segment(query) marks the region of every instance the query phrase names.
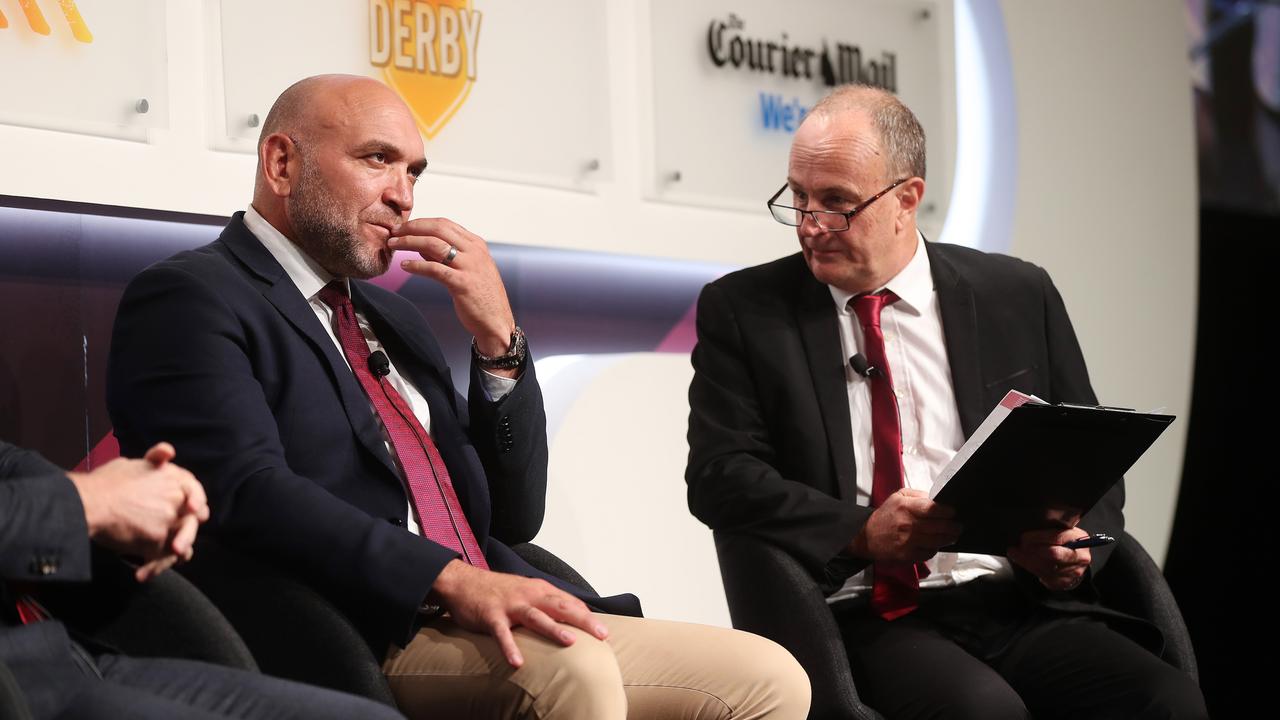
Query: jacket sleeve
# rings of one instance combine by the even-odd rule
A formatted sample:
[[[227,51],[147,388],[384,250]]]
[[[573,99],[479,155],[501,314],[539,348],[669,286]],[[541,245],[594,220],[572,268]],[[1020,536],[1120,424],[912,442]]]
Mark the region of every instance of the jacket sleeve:
[[[457,553],[372,516],[290,469],[278,426],[248,352],[278,339],[259,336],[208,282],[179,267],[162,265],[146,270],[130,283],[118,309],[108,368],[108,406],[122,449],[135,454],[157,440],[169,440],[176,448],[178,461],[193,471],[206,487],[212,515],[208,529],[238,550],[290,569],[309,581],[348,598],[357,598],[397,642],[404,642],[437,574]],[[311,438],[309,443],[329,442],[327,438]]]
[[[75,487],[64,472],[35,453],[0,441],[0,579],[22,582],[45,581],[87,581],[90,577],[90,545],[83,506]]]
[[[468,434],[480,457],[488,482],[492,514],[490,535],[509,545],[531,541],[537,534],[544,519],[547,484],[548,450],[544,404],[532,359],[526,360],[517,383],[509,393],[497,401],[491,401],[483,390],[479,375],[482,371],[472,362],[468,404],[470,413]]]
[[[795,418],[767,417],[763,395],[767,383],[781,393],[789,382],[801,382],[801,378],[757,378],[750,353],[768,350],[749,345],[729,294],[714,283],[705,288],[698,299],[696,324],[698,341],[692,353],[694,376],[689,390],[690,412],[688,435],[690,451],[686,474],[689,507],[695,516],[715,531],[756,536],[790,552],[824,585],[837,584],[866,563],[841,554],[871,514],[869,508],[836,498],[781,471],[786,461],[780,443],[783,433],[798,434],[796,429],[787,427]]]

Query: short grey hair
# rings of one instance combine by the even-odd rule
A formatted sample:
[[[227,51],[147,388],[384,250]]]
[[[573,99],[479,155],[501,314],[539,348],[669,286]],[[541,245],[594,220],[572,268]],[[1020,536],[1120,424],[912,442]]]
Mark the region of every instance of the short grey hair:
[[[850,112],[864,112],[869,115],[879,135],[879,139],[886,158],[887,169],[894,179],[916,176],[924,179],[926,175],[926,140],[924,131],[914,113],[891,92],[875,86],[855,84],[838,86],[810,110],[810,115],[838,116]]]

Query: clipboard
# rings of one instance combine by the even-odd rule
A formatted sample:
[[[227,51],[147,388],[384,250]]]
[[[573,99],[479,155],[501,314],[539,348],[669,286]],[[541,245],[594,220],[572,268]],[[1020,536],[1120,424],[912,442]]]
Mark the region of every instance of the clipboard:
[[[1034,397],[1011,390],[937,477],[929,495],[934,501],[953,507],[965,529],[959,540],[945,551],[1003,555],[1025,530],[1054,526],[1051,515],[1054,510],[1069,509],[1086,513],[1111,489],[1175,419],[1172,415],[1136,412],[1130,409],[1063,404],[1052,405]]]

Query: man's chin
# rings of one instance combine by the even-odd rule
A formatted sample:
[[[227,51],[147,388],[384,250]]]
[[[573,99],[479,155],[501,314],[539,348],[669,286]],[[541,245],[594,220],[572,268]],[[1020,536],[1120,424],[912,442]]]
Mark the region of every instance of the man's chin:
[[[847,259],[843,258],[836,259],[830,255],[824,255],[806,252],[805,257],[808,266],[815,279],[820,282],[850,292],[867,292],[866,280],[856,266],[852,266]]]
[[[846,274],[847,268],[830,254],[805,251],[804,256],[807,264],[811,272],[817,280],[825,284],[837,284],[841,277]]]
[[[361,279],[365,280],[380,276],[387,272],[394,257],[394,250],[387,248],[381,248],[356,261],[349,261],[346,276],[355,279]]]

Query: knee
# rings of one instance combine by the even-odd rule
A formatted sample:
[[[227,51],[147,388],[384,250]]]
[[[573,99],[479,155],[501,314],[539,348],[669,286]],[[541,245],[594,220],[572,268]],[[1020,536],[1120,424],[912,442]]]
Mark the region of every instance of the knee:
[[[1186,674],[1174,668],[1167,666],[1160,674],[1146,682],[1147,696],[1147,704],[1143,711],[1135,713],[1133,717],[1155,720],[1198,720],[1209,717],[1203,695],[1197,684]]]
[[[807,717],[811,702],[811,685],[807,673],[789,651],[771,640],[745,632],[731,631],[740,636],[734,647],[732,662],[726,663],[725,668],[731,672],[735,681],[748,690],[744,697],[743,706],[735,709],[732,717],[764,717],[782,719],[793,718],[800,720]]]
[[[940,709],[937,717],[949,720],[968,720],[1027,719],[1032,717],[1023,700],[1013,688],[996,675],[966,687],[963,693],[948,702],[944,708]]]
[[[608,644],[580,632],[576,641],[568,647],[560,647],[542,657],[530,660],[526,667],[529,671],[541,674],[543,678],[525,690],[533,697],[533,706],[539,718],[573,717],[594,718],[624,718],[626,714],[626,701],[621,674],[616,658]]]

